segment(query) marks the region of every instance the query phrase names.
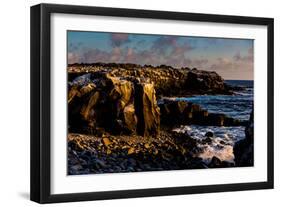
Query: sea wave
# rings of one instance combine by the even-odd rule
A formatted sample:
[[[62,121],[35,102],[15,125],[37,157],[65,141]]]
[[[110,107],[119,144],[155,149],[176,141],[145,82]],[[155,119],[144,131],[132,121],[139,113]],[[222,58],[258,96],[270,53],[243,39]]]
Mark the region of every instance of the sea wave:
[[[193,138],[199,140],[198,147],[201,149],[197,156],[201,157],[205,163],[209,163],[215,155],[218,158],[223,161],[234,162],[233,147],[234,143],[240,140],[245,138],[245,127],[239,126],[233,127],[204,126],[194,125],[187,126],[181,126],[172,130],[181,133],[185,133],[189,135]],[[202,140],[206,139],[206,133],[210,131],[213,135],[210,142],[202,142]]]

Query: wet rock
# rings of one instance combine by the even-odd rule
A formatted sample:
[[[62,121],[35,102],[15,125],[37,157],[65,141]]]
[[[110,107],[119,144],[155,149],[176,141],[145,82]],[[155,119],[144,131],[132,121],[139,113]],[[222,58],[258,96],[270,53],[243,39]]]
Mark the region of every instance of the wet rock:
[[[215,126],[224,126],[224,121],[225,115],[223,114],[217,114],[211,113],[210,115],[209,113],[208,120],[208,125]]]
[[[215,168],[222,167],[222,161],[218,158],[215,156],[213,156],[211,161],[208,166],[211,168]]]
[[[208,137],[206,138],[201,141],[203,145],[204,144],[211,144],[212,142],[212,141],[211,137]]]
[[[245,129],[245,139],[239,141],[235,143],[233,150],[235,159],[234,158],[235,164],[235,166],[241,166],[239,167],[248,166],[253,166],[254,162],[254,119],[253,117],[254,115],[252,110],[250,117],[249,123],[247,127]]]
[[[222,145],[226,145],[228,144],[224,141],[222,139],[219,143]]]
[[[185,153],[188,152],[192,154],[197,154],[198,150],[199,151],[197,143],[198,142],[187,134],[174,132],[172,135],[175,142],[175,144],[182,146],[185,150],[184,149]],[[176,151],[181,154],[182,154],[181,150],[178,148]],[[168,144],[168,146],[171,146],[171,144]],[[170,148],[166,149],[169,150],[169,149]]]
[[[208,137],[213,137],[214,136],[213,132],[207,131],[209,132],[206,132],[205,136]]]
[[[239,126],[244,125],[240,121],[219,113],[210,113],[206,110],[202,109],[199,105],[190,102],[179,100],[163,99],[159,104],[161,115],[161,123],[167,126],[184,125],[194,124],[198,125],[209,126]]]

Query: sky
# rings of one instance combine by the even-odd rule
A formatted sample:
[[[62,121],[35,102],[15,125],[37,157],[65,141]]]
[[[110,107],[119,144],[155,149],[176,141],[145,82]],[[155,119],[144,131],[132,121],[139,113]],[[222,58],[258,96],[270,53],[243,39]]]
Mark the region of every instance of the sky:
[[[93,63],[97,62],[112,63],[131,63],[143,65],[151,65],[155,66],[163,64],[179,68],[184,67],[195,68],[210,71],[215,71],[226,80],[253,80],[253,54],[254,40],[246,39],[215,38],[205,37],[182,36],[160,35],[115,33],[104,32],[67,31],[68,57],[68,64],[77,63]]]

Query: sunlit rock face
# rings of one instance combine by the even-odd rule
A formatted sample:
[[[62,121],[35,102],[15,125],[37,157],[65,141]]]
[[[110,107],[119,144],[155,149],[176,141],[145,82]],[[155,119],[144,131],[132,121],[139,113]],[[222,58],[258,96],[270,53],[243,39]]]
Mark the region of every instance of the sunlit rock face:
[[[153,83],[136,83],[135,88],[135,104],[136,112],[138,119],[138,134],[142,135],[143,136],[150,136],[148,135],[156,136],[158,135],[160,127],[160,110],[157,104],[156,95],[156,94]]]
[[[81,77],[86,75],[79,76],[73,80],[69,86],[68,98],[69,124],[70,130],[76,131],[79,130],[87,133],[94,134],[101,129],[116,134],[134,134],[136,133],[143,136],[157,136],[160,125],[160,111],[157,105],[156,94],[153,83],[144,81],[142,82],[134,78],[128,78],[114,77],[107,73],[98,73],[88,79]]]

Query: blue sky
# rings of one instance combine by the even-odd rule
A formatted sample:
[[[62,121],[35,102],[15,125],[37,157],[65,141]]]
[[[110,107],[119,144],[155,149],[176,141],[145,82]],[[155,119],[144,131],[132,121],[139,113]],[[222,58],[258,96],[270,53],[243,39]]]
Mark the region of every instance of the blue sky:
[[[211,71],[215,71],[225,79],[253,80],[253,47],[254,41],[247,39],[237,39],[215,38],[202,37],[180,36],[161,35],[133,34],[101,32],[68,31],[68,63],[91,63],[100,62],[133,63],[142,65],[147,64],[156,66],[161,64],[170,65],[174,67],[188,67]]]

